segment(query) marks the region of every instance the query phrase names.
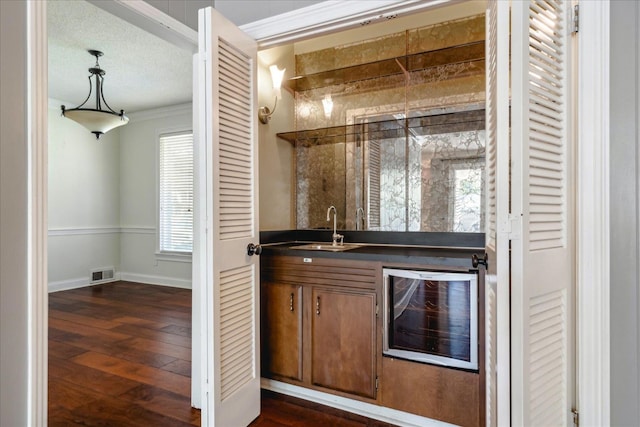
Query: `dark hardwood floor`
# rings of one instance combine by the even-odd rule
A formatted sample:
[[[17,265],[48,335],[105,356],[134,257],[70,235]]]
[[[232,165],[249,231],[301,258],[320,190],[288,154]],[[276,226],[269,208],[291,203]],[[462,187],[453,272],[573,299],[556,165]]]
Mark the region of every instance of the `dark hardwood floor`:
[[[49,426],[200,426],[200,411],[190,407],[191,331],[191,291],[187,290],[120,281],[91,287],[53,293],[49,297]],[[262,415],[251,425],[263,427],[367,426],[384,427],[390,425],[356,415],[286,396],[264,391],[262,395]]]
[[[249,426],[256,427],[380,427],[395,427],[393,425],[311,402],[263,390],[261,404],[261,415]]]
[[[87,425],[92,426],[177,426],[200,425],[200,411],[190,408],[191,314],[191,292],[187,290],[126,282],[117,282],[49,294],[49,426]]]

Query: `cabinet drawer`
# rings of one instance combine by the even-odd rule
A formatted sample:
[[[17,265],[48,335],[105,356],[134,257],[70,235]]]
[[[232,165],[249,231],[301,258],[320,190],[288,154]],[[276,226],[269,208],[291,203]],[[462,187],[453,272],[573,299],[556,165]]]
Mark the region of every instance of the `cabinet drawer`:
[[[307,285],[341,286],[355,288],[375,289],[379,274],[379,264],[374,262],[321,258],[276,256],[269,258],[268,262],[262,262],[261,276],[263,280],[278,282],[284,282]]]

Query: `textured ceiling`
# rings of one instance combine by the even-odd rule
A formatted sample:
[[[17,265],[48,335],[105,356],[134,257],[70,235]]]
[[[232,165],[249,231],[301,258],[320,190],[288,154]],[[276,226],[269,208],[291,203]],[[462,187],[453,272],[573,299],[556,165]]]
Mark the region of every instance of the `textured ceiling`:
[[[49,64],[49,97],[69,103],[66,108],[73,108],[84,101],[89,91],[88,69],[94,65],[95,59],[87,53],[88,48],[104,51],[104,56],[100,58],[100,66],[106,71],[104,89],[105,101],[115,110],[123,109],[127,112],[146,110],[153,108],[190,102],[192,97],[192,54],[138,28],[82,0],[58,0],[48,2],[47,10],[48,20]],[[89,101],[86,106],[94,109],[95,101]]]

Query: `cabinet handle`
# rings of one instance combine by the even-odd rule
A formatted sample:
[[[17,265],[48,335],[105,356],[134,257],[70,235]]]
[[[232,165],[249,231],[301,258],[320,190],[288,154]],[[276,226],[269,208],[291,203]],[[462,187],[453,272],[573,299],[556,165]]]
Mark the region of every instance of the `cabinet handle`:
[[[294,293],[291,293],[290,296],[290,303],[289,308],[292,313],[294,310]]]
[[[488,256],[485,252],[480,258],[477,254],[472,254],[472,266],[477,269],[479,265],[483,265],[487,270],[488,268]]]
[[[318,295],[316,302],[316,313],[319,317],[320,313],[320,298]]]

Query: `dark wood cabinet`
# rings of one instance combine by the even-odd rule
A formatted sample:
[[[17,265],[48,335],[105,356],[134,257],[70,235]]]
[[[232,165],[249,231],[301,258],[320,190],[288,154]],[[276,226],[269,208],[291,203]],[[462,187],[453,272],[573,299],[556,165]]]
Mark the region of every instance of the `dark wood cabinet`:
[[[262,282],[262,334],[263,350],[261,355],[263,375],[286,378],[302,381],[302,362],[303,358],[302,335],[302,286],[283,283]]]
[[[376,398],[376,368],[375,364],[376,298],[375,292],[363,291],[358,292],[320,288],[315,287],[312,291],[314,308],[312,319],[312,383],[315,385],[372,398]]]
[[[317,389],[329,389],[338,393],[367,400],[376,399],[376,382],[379,359],[378,354],[377,282],[380,275],[379,265],[375,263],[331,259],[291,257],[270,257],[261,261],[262,301],[262,376]]]
[[[262,305],[262,376],[280,381],[463,426],[484,426],[484,382],[483,335],[484,315],[481,303],[479,307],[479,368],[477,372],[399,359],[382,355],[382,263],[362,260],[271,255],[261,259]],[[390,268],[416,269],[413,264],[390,264]],[[479,285],[479,301],[484,301],[483,278],[481,274]]]

